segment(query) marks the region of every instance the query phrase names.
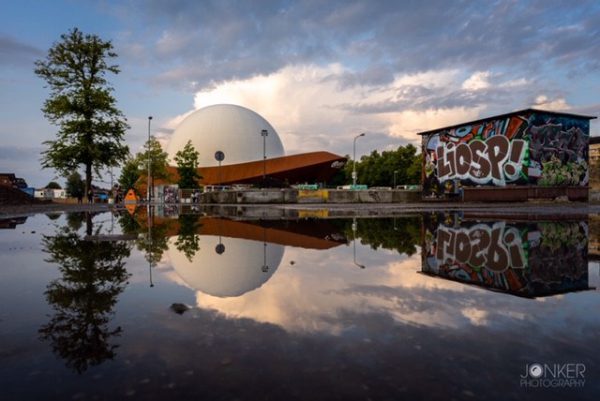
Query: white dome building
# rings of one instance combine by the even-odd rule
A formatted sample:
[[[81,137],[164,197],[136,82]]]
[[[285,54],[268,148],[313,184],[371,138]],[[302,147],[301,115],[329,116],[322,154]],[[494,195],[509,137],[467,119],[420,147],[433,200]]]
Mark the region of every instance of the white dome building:
[[[266,158],[280,157],[285,155],[282,143],[277,133],[268,121],[258,114],[251,110],[240,106],[228,104],[219,104],[197,110],[184,119],[174,132],[167,147],[167,151],[171,164],[175,165],[174,159],[176,152],[182,150],[189,139],[199,154],[199,167],[206,167],[219,166],[214,154],[218,151],[222,151],[225,156],[222,166],[263,160],[263,139],[261,135],[261,130],[267,130],[268,134],[266,138]]]
[[[176,247],[177,236],[171,237],[168,242],[168,252],[171,263],[176,272],[189,286],[202,293],[218,297],[236,297],[260,287],[269,280],[281,263],[285,247],[279,244],[267,243],[251,240],[210,235],[200,235],[200,249],[196,252],[191,261],[180,251]],[[266,262],[267,269],[262,269]],[[224,247],[217,248],[220,244]]]

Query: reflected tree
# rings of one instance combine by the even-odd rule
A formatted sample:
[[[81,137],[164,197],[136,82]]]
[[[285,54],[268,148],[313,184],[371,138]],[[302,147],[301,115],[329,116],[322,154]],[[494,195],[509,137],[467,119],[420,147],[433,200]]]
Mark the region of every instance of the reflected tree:
[[[141,227],[134,215],[127,213],[121,213],[118,218],[118,223],[120,227],[123,234],[133,234],[138,235],[141,231]]]
[[[75,232],[80,230],[83,225],[84,220],[86,220],[86,213],[80,212],[75,212],[73,213],[67,213],[66,216],[66,220],[67,224],[71,231]]]
[[[176,247],[179,251],[183,252],[187,259],[191,262],[193,257],[200,248],[199,241],[200,237],[197,233],[199,229],[202,225],[198,222],[199,217],[193,214],[185,215],[179,215],[179,221],[180,227],[177,239],[175,243]]]
[[[395,250],[402,254],[412,255],[417,252],[417,245],[420,245],[420,232],[421,222],[419,217],[401,217],[390,219],[360,219],[356,227],[356,234],[352,229],[352,220],[341,220],[346,237],[351,240],[358,238],[362,244],[369,244],[371,248],[376,250],[380,248]]]
[[[164,221],[159,224],[156,223],[152,214],[149,219],[147,214],[139,213],[143,209],[138,209],[135,214],[123,213],[120,216],[118,222],[124,234],[133,234],[137,235],[136,246],[138,250],[145,253],[145,259],[151,266],[155,266],[162,258],[163,253],[168,249],[168,244],[167,237],[168,231],[171,227],[171,221]]]
[[[163,224],[152,224],[151,228],[141,232],[136,243],[139,250],[145,253],[145,259],[151,266],[155,266],[162,258],[163,253],[168,249],[168,230],[171,222]]]
[[[111,328],[109,324],[114,314],[113,310],[118,296],[126,286],[129,275],[125,268],[125,259],[130,255],[130,246],[125,242],[95,241],[85,240],[69,226],[60,229],[55,236],[43,236],[43,250],[51,256],[45,261],[58,264],[61,277],[53,281],[47,286],[45,294],[47,301],[54,309],[54,313],[49,322],[40,328],[39,332],[42,339],[51,342],[53,351],[66,361],[67,366],[79,373],[86,371],[89,366],[97,365],[108,359],[114,358],[117,345],[111,342],[112,338],[119,336],[122,331],[121,327]],[[91,217],[87,215],[87,222],[91,222]],[[91,231],[91,226],[86,231]]]

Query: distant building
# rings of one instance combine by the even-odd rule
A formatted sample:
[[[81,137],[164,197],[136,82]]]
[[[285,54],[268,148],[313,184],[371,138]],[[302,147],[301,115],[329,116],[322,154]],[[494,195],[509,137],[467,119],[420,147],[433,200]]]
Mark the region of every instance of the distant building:
[[[590,176],[590,181],[589,185],[590,189],[590,200],[600,200],[600,137],[589,137],[589,154]]]
[[[546,198],[567,197],[571,200],[587,200],[590,177],[589,160],[589,121],[597,117],[530,109],[514,112],[420,133],[424,158],[422,178],[422,194],[424,199],[461,199],[467,201],[521,201],[533,198]]]
[[[54,190],[52,189],[43,188],[39,189],[35,189],[34,193],[34,197],[39,199],[48,200],[53,199],[54,197]]]
[[[589,140],[589,158],[590,164],[594,161],[600,161],[600,137],[590,137]]]
[[[27,184],[25,180],[23,178],[19,178],[14,175],[16,174],[10,173],[0,173],[0,186],[9,186],[15,188],[22,189],[27,188]]]
[[[8,186],[13,187],[15,180],[16,179],[15,174],[7,173],[0,173],[0,186]]]
[[[271,180],[292,184],[326,182],[346,164],[346,158],[325,151],[287,155],[277,132],[269,122],[254,111],[237,105],[219,104],[200,109],[186,117],[174,132],[168,145],[167,150],[171,163],[175,164],[174,157],[190,141],[200,154],[198,171],[202,178],[199,183],[206,185],[252,184],[261,182],[264,176]],[[154,182],[154,185],[167,185],[177,182],[176,167],[170,166],[171,177],[169,181]],[[146,185],[146,177],[143,177],[138,188],[143,192]]]

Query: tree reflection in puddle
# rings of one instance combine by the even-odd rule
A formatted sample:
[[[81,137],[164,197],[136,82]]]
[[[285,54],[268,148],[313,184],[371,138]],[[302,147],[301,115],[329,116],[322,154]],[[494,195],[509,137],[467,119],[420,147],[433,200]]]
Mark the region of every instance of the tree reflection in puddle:
[[[41,338],[51,343],[53,351],[65,360],[67,366],[79,373],[84,372],[91,365],[97,365],[108,359],[113,359],[118,345],[114,344],[113,339],[122,333],[121,327],[111,328],[110,323],[118,297],[125,289],[129,275],[125,268],[125,262],[130,254],[130,245],[123,241],[100,241],[83,238],[77,230],[81,225],[82,219],[86,220],[86,233],[93,233],[92,216],[89,212],[84,214],[72,214],[68,216],[68,225],[59,229],[55,235],[43,237],[43,249],[49,256],[45,262],[56,263],[62,277],[49,283],[45,292],[47,302],[52,306],[54,313],[49,322],[42,326],[39,331]]]

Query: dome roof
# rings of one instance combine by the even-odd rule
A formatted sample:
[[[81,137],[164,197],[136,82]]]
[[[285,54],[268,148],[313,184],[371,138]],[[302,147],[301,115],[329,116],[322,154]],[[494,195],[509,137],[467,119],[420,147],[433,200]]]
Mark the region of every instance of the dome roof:
[[[225,156],[222,165],[235,164],[259,160],[263,160],[263,140],[261,136],[261,130],[267,130],[268,134],[266,138],[266,157],[270,158],[284,156],[285,152],[281,141],[277,133],[268,121],[250,109],[235,105],[219,104],[197,110],[183,120],[174,132],[167,147],[167,151],[171,164],[175,164],[174,159],[176,152],[183,149],[187,142],[191,140],[194,147],[199,153],[199,167],[219,166],[215,158],[215,152],[222,151]]]
[[[213,236],[201,235],[200,240],[200,249],[196,252],[191,261],[176,247],[177,236],[171,237],[168,243],[168,252],[172,266],[180,277],[191,287],[203,293],[218,297],[236,297],[260,287],[272,276],[281,262],[284,252],[284,246],[270,243],[265,247],[263,242],[234,238]],[[268,270],[263,272],[263,266],[265,259]],[[218,251],[217,247],[220,243],[225,247]]]

